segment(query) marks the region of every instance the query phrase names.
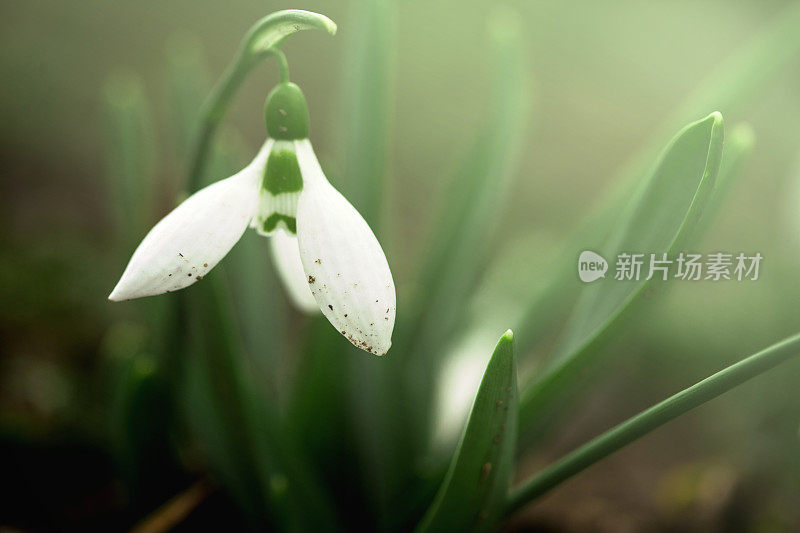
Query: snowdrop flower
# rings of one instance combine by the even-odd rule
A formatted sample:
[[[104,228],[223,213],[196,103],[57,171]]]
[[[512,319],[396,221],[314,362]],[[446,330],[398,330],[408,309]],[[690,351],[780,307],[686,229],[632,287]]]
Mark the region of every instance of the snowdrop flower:
[[[273,258],[292,300],[302,309],[319,308],[335,328],[355,346],[377,355],[384,355],[390,347],[396,312],[395,287],[385,255],[369,226],[356,210],[326,179],[308,139],[308,111],[302,91],[294,83],[282,82],[268,96],[265,112],[269,137],[252,162],[237,174],[212,184],[192,195],[154,226],[137,248],[109,299],[118,301],[160,294],[184,288],[202,279],[230,250],[249,226],[262,235],[271,237]]]

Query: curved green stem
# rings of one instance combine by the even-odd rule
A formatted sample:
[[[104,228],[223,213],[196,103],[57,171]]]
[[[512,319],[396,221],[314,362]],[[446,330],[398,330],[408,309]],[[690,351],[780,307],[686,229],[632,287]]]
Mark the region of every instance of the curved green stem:
[[[789,359],[800,354],[800,334],[796,334],[720,371],[629,419],[589,442],[535,475],[510,494],[505,514],[511,514],[532,500],[546,493],[567,479],[634,441],[677,417]]]
[[[279,71],[279,78],[281,83],[288,83],[290,80],[288,62],[284,53],[280,49],[276,48],[273,48],[265,51],[265,55],[271,55],[275,57],[278,63]]]
[[[201,109],[190,162],[187,189],[191,193],[199,188],[208,158],[211,141],[235,94],[252,69],[267,55],[275,56],[279,63],[281,81],[288,81],[288,66],[285,56],[277,49],[286,37],[301,30],[310,29],[323,29],[332,34],[336,33],[336,24],[327,17],[316,13],[300,10],[283,10],[271,14],[261,19],[247,32],[233,61],[228,67]]]
[[[186,188],[188,192],[193,192],[200,188],[202,176],[208,160],[211,142],[221,121],[233,97],[253,66],[250,61],[235,61],[225,72],[202,107],[193,146],[189,173]]]

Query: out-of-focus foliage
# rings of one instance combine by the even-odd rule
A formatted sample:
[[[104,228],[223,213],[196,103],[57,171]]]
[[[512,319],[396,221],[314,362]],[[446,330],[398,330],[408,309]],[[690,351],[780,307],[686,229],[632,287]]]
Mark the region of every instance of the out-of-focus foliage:
[[[486,2],[315,1],[299,7],[324,13],[339,24],[337,37],[304,31],[282,47],[310,105],[312,139],[332,184],[345,191],[380,235],[398,287],[398,325],[388,358],[375,358],[354,349],[320,317],[304,317],[289,307],[273,271],[264,239],[248,234],[206,281],[179,294],[117,305],[104,301],[134,245],[183,193],[200,106],[252,22],[285,5],[180,0],[176,2],[28,2],[6,7],[0,20],[2,179],[0,189],[0,469],[15,494],[0,504],[0,523],[31,529],[129,527],[148,515],[163,520],[159,506],[200,482],[211,489],[181,519],[187,531],[199,526],[406,530],[427,516],[428,527],[458,521],[458,498],[486,501],[466,480],[483,436],[488,387],[520,365],[522,397],[561,346],[575,302],[593,298],[573,273],[580,251],[600,248],[628,208],[668,140],[685,125],[720,110],[726,124],[719,184],[688,247],[699,252],[759,252],[765,257],[758,282],[671,282],[668,291],[644,292],[634,309],[593,352],[593,364],[538,434],[537,447],[499,448],[504,465],[517,457],[517,477],[699,378],[798,329],[798,311],[800,95],[800,10],[793,2],[706,3]],[[797,364],[789,364],[619,455],[614,468],[592,470],[515,520],[521,526],[606,530],[664,527],[790,529],[798,526]],[[207,179],[226,177],[248,160],[265,135],[261,111],[265,95],[278,79],[275,65],[267,60],[255,69],[235,99],[212,145]],[[638,231],[661,209],[679,227],[684,218],[666,207],[677,186],[670,178],[636,215]],[[491,347],[507,327],[515,328],[516,359],[500,345],[490,364]],[[472,472],[479,490],[484,467]]]

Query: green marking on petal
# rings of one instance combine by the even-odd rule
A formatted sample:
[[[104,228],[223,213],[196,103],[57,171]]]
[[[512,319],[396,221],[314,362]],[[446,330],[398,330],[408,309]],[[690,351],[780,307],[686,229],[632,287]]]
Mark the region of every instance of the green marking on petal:
[[[264,221],[262,229],[263,229],[264,233],[271,233],[276,229],[281,222],[285,225],[286,229],[293,234],[296,234],[296,218],[277,213],[273,213]]]
[[[263,183],[263,187],[268,191],[274,195],[300,191],[303,187],[303,182],[302,177],[295,152],[291,143],[276,141],[267,161]]]
[[[281,227],[292,233],[296,233],[296,221],[297,205],[303,186],[303,180],[293,141],[276,140],[273,144],[264,169],[262,184],[259,194],[259,204],[257,213],[253,218],[250,225],[260,234],[267,236],[274,232],[276,228]]]

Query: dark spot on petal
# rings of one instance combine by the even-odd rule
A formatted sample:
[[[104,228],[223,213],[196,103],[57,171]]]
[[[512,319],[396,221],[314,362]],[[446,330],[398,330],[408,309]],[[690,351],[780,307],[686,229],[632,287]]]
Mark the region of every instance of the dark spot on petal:
[[[203,264],[204,267],[208,267],[208,264],[206,263]]]
[[[315,260],[315,263],[320,264],[321,264],[321,258],[320,260],[319,258]]]
[[[333,306],[329,304],[328,306],[330,310],[333,310]]]
[[[188,273],[187,276],[190,277],[193,275],[190,273]]]
[[[348,314],[344,314],[345,319],[347,316],[348,318]]]
[[[315,277],[310,275],[308,277],[308,281],[311,285],[312,284],[315,282]]]

